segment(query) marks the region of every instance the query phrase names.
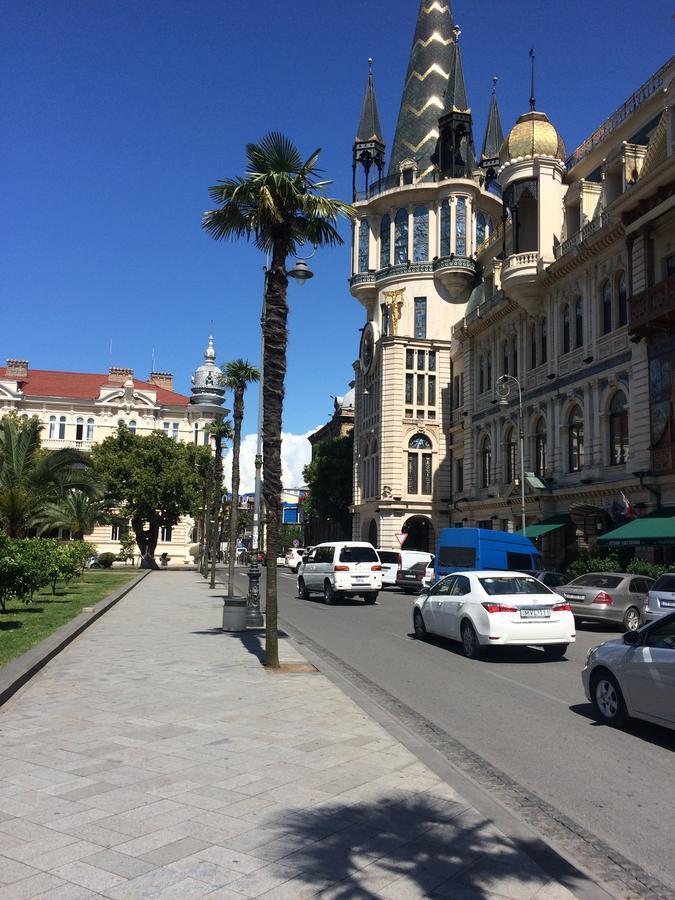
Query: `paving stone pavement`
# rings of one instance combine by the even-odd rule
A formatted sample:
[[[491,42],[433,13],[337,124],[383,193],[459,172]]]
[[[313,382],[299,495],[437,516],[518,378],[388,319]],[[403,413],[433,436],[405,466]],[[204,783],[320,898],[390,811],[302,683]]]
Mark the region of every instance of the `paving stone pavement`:
[[[220,630],[222,602],[195,572],[153,573],[73,643],[0,710],[0,899],[70,900],[93,897],[239,900],[243,897],[288,898],[407,898],[428,897],[568,900],[573,892],[547,876],[510,838],[485,819],[322,674],[268,674],[261,665],[261,635],[227,635]],[[282,661],[304,659],[287,640],[281,639]]]

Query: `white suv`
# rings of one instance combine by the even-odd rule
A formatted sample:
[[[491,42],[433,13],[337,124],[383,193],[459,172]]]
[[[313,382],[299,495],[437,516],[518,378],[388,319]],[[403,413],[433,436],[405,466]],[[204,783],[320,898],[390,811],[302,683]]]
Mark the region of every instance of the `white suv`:
[[[322,593],[326,604],[331,604],[344,597],[362,596],[366,604],[375,604],[378,592],[382,586],[382,576],[380,560],[372,544],[365,542],[342,542],[326,542],[315,546],[303,561],[302,571],[298,578],[298,593],[301,598],[307,600],[312,592]]]
[[[290,548],[285,555],[285,564],[292,572],[297,573],[300,566],[303,560],[305,552],[305,548]]]

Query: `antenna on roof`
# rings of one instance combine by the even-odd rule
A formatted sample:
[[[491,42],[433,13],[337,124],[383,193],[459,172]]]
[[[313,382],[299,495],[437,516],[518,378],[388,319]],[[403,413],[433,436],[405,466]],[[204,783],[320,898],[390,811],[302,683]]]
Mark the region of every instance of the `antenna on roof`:
[[[535,111],[535,89],[534,85],[535,75],[535,52],[534,48],[530,48],[529,55],[531,59],[531,86],[530,107],[530,111]]]
[[[109,367],[112,366],[112,357],[113,343],[112,336],[109,340]]]
[[[151,373],[153,373],[156,371],[155,368],[155,350],[153,346],[151,356]]]

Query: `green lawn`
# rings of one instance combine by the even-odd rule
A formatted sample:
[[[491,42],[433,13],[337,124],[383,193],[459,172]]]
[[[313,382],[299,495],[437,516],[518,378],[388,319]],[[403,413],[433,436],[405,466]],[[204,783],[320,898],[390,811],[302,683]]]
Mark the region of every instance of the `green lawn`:
[[[137,569],[123,570],[87,571],[81,581],[78,577],[66,587],[60,584],[54,596],[49,587],[35,595],[32,603],[26,605],[20,602],[8,603],[6,612],[0,615],[0,667],[25,652],[82,611],[84,607],[92,606],[139,574]]]

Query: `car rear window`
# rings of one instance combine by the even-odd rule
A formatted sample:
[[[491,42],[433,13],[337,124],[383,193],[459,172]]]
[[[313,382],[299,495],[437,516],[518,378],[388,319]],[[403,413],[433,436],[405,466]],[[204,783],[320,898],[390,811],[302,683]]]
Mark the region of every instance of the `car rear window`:
[[[600,574],[588,574],[579,577],[569,584],[601,588],[617,588],[623,579],[622,576],[616,576]]]
[[[339,562],[380,562],[377,554],[373,548],[361,546],[347,546],[340,549]]]
[[[405,570],[406,572],[417,573],[426,573],[427,563],[425,562],[416,562]]]
[[[480,578],[479,582],[488,595],[535,594],[553,594],[554,592],[540,582],[533,578],[529,577],[492,577]]]
[[[671,574],[664,574],[658,578],[654,584],[650,588],[650,590],[655,591],[675,592],[675,575]]]
[[[382,563],[391,563],[398,564],[399,556],[398,551],[376,551],[379,558]]]

